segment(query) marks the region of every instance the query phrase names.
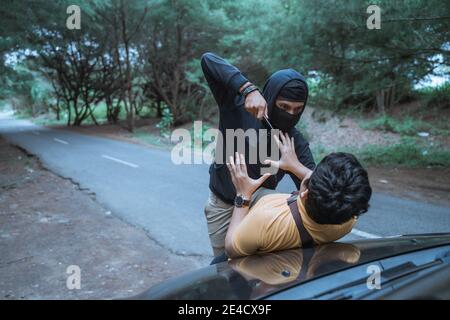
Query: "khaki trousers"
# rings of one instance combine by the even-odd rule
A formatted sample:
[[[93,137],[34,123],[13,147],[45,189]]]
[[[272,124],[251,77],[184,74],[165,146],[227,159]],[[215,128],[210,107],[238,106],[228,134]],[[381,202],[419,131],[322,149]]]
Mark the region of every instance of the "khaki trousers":
[[[208,232],[214,255],[215,257],[223,253],[225,249],[225,238],[231,218],[234,206],[223,201],[210,190],[208,199],[206,203],[204,211],[207,223]],[[277,191],[261,187],[253,195],[250,202],[250,207],[265,195],[275,193]]]

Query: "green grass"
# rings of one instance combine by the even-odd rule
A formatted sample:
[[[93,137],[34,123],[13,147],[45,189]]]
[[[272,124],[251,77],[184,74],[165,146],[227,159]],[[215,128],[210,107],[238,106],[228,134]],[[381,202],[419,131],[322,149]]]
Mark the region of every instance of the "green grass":
[[[441,148],[435,145],[428,145],[424,143],[419,139],[408,137],[403,137],[401,141],[395,144],[386,146],[376,145],[369,145],[360,149],[350,148],[342,148],[338,151],[353,153],[365,166],[391,166],[414,167],[432,167],[441,166],[446,167],[450,166],[450,150]],[[316,163],[320,162],[330,151],[319,145],[320,146],[311,146]]]
[[[61,117],[58,121],[54,115],[46,115],[43,117],[39,117],[33,118],[32,115],[27,112],[15,112],[13,116],[17,119],[26,119],[31,121],[36,124],[46,126],[53,126],[66,125],[67,121],[63,114]]]
[[[415,119],[411,117],[406,117],[400,120],[387,115],[382,115],[372,120],[364,121],[360,123],[361,128],[368,130],[380,130],[382,131],[398,133],[402,135],[415,135],[419,132],[423,131],[435,133],[435,129],[432,124],[421,120]]]
[[[15,118],[18,119],[29,119],[31,116],[25,113],[19,113],[15,112],[14,115]]]
[[[428,122],[408,116],[403,119],[397,119],[387,115],[383,115],[371,120],[360,121],[360,127],[367,130],[378,130],[397,133],[406,136],[411,136],[415,135],[419,132],[428,132],[434,135],[446,136],[450,135],[450,130],[448,127],[448,123],[447,119],[438,119],[432,123]]]
[[[144,143],[149,144],[160,147],[168,148],[168,147],[172,146],[170,139],[169,139],[158,134],[151,133],[147,130],[143,129],[136,129],[133,134],[133,137],[140,141]]]
[[[323,145],[319,144],[310,144],[310,148],[313,155],[313,157],[316,163],[318,163],[327,155],[332,151],[327,150]]]
[[[313,138],[312,137],[309,133],[307,123],[306,125],[305,121],[299,121],[299,122],[296,127],[301,133],[306,140],[309,141]]]
[[[192,146],[197,147],[194,145],[196,140],[197,141],[202,141],[202,145],[201,147],[203,150],[209,145],[211,141],[207,139],[206,139],[205,135],[206,131],[210,129],[211,125],[207,123],[203,122],[202,123],[201,132],[194,132],[194,125],[193,123],[189,131],[192,138],[191,140]]]
[[[437,87],[429,87],[423,88],[417,91],[425,107],[440,108],[448,108],[450,105],[450,81],[449,81]]]
[[[54,118],[31,118],[30,120],[34,123],[39,125],[48,126],[62,126],[67,124],[67,120],[63,118],[62,118],[59,120],[58,120]]]
[[[5,100],[0,100],[0,110],[1,112],[5,111],[9,109],[9,105],[7,101]]]
[[[18,119],[28,119],[32,121],[37,124],[46,126],[59,125],[66,125],[67,123],[68,113],[65,109],[60,112],[60,120],[56,120],[56,115],[53,113],[45,114],[35,118],[32,117],[31,110],[27,110],[19,113],[16,113],[15,116]],[[107,108],[105,103],[101,102],[93,107],[93,114],[96,120],[99,124],[103,124],[107,122]],[[123,106],[121,106],[121,110],[119,114],[119,120],[126,120],[126,113]],[[82,125],[90,125],[95,124],[91,117],[89,117],[83,121]],[[72,118],[74,113],[72,108]]]
[[[179,142],[171,143],[170,137],[172,130],[169,131],[167,136],[161,133],[156,133],[150,132],[146,129],[136,129],[132,136],[142,142],[160,147],[169,148],[173,146]],[[203,123],[201,132],[194,132],[194,127],[193,123],[189,131],[191,139],[191,148],[198,149],[194,142],[201,139],[202,143],[201,149],[204,150],[211,143],[211,139],[206,139],[205,134],[207,130],[211,128],[211,124]]]
[[[359,151],[358,155],[362,162],[374,165],[391,166],[396,165],[412,167],[427,166],[450,166],[450,150],[446,150],[438,147],[439,146],[427,146],[423,145],[416,139],[403,139],[399,143],[388,146],[368,146]]]

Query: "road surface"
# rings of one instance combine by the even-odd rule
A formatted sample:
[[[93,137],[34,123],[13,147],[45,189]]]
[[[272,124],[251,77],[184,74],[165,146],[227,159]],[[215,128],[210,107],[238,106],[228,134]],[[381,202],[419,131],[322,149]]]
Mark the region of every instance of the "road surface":
[[[169,152],[120,141],[81,134],[66,130],[45,128],[24,120],[16,120],[5,114],[0,117],[0,134],[10,142],[39,157],[44,166],[59,175],[68,178],[94,193],[100,203],[118,217],[131,224],[146,230],[149,236],[171,252],[181,255],[197,256],[205,258],[212,255],[209,243],[203,209],[208,193],[208,165],[176,165],[172,163]],[[450,208],[394,197],[385,194],[375,193],[372,198],[370,211],[361,217],[352,233],[343,239],[346,240],[416,233],[443,232],[450,232]],[[282,192],[291,192],[295,187],[289,178],[284,178],[278,189]]]

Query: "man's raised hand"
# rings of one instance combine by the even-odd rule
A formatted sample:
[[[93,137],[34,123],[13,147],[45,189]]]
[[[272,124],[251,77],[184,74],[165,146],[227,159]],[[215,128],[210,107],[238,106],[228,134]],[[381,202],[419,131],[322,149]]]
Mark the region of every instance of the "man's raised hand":
[[[258,179],[253,179],[248,176],[246,164],[244,155],[235,152],[235,160],[231,155],[227,166],[230,172],[232,180],[238,195],[242,195],[246,199],[250,199],[252,195],[258,188],[271,174],[266,173]]]
[[[265,164],[270,164],[270,165],[292,173],[296,176],[301,180],[310,177],[313,171],[303,165],[298,159],[297,155],[295,151],[295,147],[294,138],[289,138],[288,134],[280,133],[280,139],[276,136],[274,136],[274,139],[277,144],[279,148],[281,153],[281,157],[279,161],[274,161],[269,159],[264,161]]]
[[[258,90],[255,90],[247,95],[245,101],[245,110],[250,113],[256,118],[261,120],[264,116],[264,115],[267,116],[267,102]]]
[[[270,164],[270,165],[283,170],[292,172],[296,167],[301,166],[295,151],[295,147],[294,138],[290,138],[287,133],[285,134],[281,132],[279,138],[275,135],[273,136],[276,143],[281,153],[281,157],[279,161],[274,161],[269,159],[264,161],[264,164]]]

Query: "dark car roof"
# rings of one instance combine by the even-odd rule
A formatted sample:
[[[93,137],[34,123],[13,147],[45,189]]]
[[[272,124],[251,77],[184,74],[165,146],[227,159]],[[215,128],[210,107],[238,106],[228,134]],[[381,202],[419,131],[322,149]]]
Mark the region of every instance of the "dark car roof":
[[[163,282],[136,296],[132,299],[259,299],[293,286],[352,267],[380,259],[423,249],[450,244],[450,234],[411,235],[388,238],[326,244],[314,248],[296,249],[246,257],[206,267]]]

